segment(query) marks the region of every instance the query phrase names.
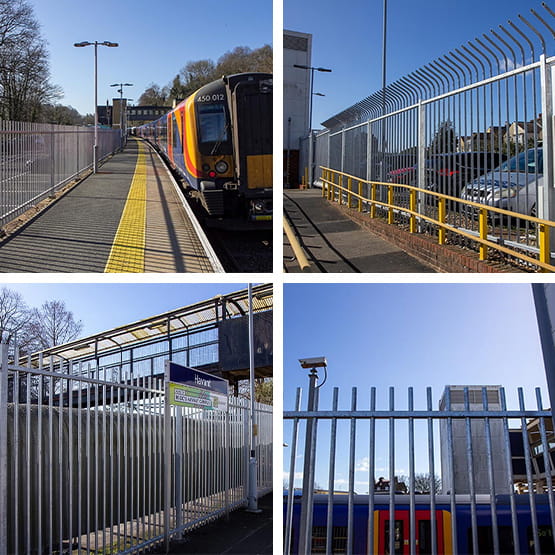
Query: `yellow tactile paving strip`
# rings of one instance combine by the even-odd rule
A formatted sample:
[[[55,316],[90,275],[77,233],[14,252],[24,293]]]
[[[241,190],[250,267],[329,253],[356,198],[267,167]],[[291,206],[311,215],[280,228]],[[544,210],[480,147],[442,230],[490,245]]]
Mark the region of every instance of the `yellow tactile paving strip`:
[[[145,146],[139,141],[139,151],[134,174],[126,202],[106,266],[104,271],[108,273],[121,272],[128,272],[133,273],[145,271],[146,217],[147,202],[146,193],[147,172]]]

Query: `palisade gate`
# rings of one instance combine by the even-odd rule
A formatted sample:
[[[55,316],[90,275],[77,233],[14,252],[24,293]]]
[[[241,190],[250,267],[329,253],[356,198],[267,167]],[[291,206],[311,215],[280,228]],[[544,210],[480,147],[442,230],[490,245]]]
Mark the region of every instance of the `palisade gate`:
[[[302,389],[298,389],[293,410],[284,410],[285,466],[284,525],[284,553],[374,553],[460,553],[551,553],[555,548],[555,440],[551,410],[544,410],[539,388],[535,390],[536,408],[526,408],[524,391],[508,392],[501,386],[446,386],[436,409],[431,388],[415,393],[412,387],[400,394],[393,387],[379,397],[375,387],[361,393],[355,386],[350,393],[350,403],[344,398],[341,404],[337,387],[324,406],[319,400],[321,394],[317,371],[312,369],[306,407],[301,407]]]
[[[553,135],[553,78],[555,63],[555,12],[543,1],[541,8],[491,30],[390,84],[323,122],[324,130],[315,132],[301,142],[301,166],[311,186],[322,186],[328,198],[377,215],[389,216],[389,222],[423,233],[433,234],[446,233],[452,243],[468,246],[473,238],[484,239],[501,247],[506,246],[532,259],[539,258],[538,222],[529,217],[555,223],[555,205]],[[488,212],[489,228],[481,229],[475,215],[479,207],[448,198],[444,214],[437,214],[441,194],[508,210],[513,215],[495,213]],[[477,181],[474,187],[466,187],[514,157],[502,175],[493,176],[492,180],[517,182],[489,192]],[[433,173],[438,157],[457,154],[465,167],[463,172],[454,164],[437,167],[438,174]],[[419,188],[413,202],[407,186]],[[387,184],[399,184],[389,198]],[[411,213],[418,215],[418,230],[411,221]],[[551,244],[555,235],[550,225]]]
[[[120,348],[119,355],[105,357],[109,364],[100,365],[98,355],[92,360],[72,360],[56,354],[41,354],[20,359],[17,348],[7,332],[2,330],[0,376],[0,488],[0,554],[84,552],[127,553],[143,552],[147,547],[181,537],[184,533],[247,503],[250,450],[249,445],[250,421],[248,400],[230,396],[220,407],[228,410],[204,410],[198,407],[169,405],[165,393],[165,376],[153,370],[171,354],[155,346],[145,356],[145,347],[135,347],[130,356]],[[255,446],[258,496],[272,490],[272,407],[254,402],[254,419],[258,432]],[[173,357],[182,360],[184,349],[188,359],[195,349],[207,348],[198,343],[173,350]],[[151,371],[133,372],[133,352],[142,352],[140,363]]]

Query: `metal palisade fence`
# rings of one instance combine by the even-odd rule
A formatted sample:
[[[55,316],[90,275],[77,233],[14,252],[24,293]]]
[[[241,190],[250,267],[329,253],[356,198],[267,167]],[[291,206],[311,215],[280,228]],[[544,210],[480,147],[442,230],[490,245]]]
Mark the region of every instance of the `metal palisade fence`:
[[[4,225],[60,188],[86,170],[92,168],[93,158],[94,128],[22,122],[0,121],[0,226]],[[101,160],[121,148],[120,130],[98,129],[98,159]]]
[[[409,216],[403,209],[415,211],[420,215],[418,232],[431,232],[426,222],[437,219],[439,198],[425,193],[447,195],[446,214],[441,217],[444,228],[465,230],[466,235],[452,236],[449,240],[466,246],[470,238],[479,236],[478,207],[474,203],[508,211],[489,213],[488,239],[500,245],[509,244],[524,253],[533,254],[538,252],[538,222],[524,216],[555,222],[554,160],[553,155],[553,90],[555,14],[544,1],[539,9],[490,31],[403,77],[323,122],[325,129],[302,143],[301,164],[313,178],[313,185],[321,185],[326,178],[324,167],[340,173],[344,186],[349,176],[370,182],[399,184],[395,194],[397,224],[408,225]],[[379,185],[374,193],[366,182],[359,192],[365,198],[388,202],[388,188]],[[420,189],[416,206],[411,206],[407,185]]]
[[[104,373],[92,363],[80,364],[52,356],[48,364],[21,366],[5,333],[1,341],[0,395],[0,554],[61,553],[136,553],[165,542],[247,503],[247,488],[249,457],[249,405],[245,400],[229,397],[228,411],[213,411],[166,405],[163,377],[150,375],[118,379],[115,372]],[[270,406],[255,404],[255,420],[258,430],[256,446],[258,494],[270,491],[272,486],[272,412]],[[165,410],[170,410],[170,418],[165,420]]]
[[[388,553],[496,554],[503,553],[553,553],[555,548],[555,495],[553,484],[555,441],[551,411],[543,409],[540,391],[536,389],[536,409],[525,408],[524,392],[520,388],[512,400],[518,408],[510,409],[502,386],[446,386],[437,409],[433,407],[431,388],[416,396],[410,387],[401,400],[393,387],[381,398],[373,387],[362,407],[357,388],[352,388],[349,408],[340,408],[338,388],[334,388],[330,406],[319,406],[319,388],[313,371],[306,408],[301,409],[301,389],[297,390],[295,409],[284,411],[286,439],[290,452],[285,454],[286,479],[284,486],[285,553],[371,553],[377,555]]]

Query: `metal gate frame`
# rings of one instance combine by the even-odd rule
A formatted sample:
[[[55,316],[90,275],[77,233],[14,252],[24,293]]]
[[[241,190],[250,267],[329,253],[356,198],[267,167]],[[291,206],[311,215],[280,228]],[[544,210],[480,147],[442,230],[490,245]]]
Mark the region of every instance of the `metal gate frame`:
[[[0,329],[0,422],[4,423],[0,428],[0,553],[61,552],[71,546],[87,554],[98,547],[116,549],[118,553],[136,553],[155,544],[163,543],[247,503],[247,485],[249,457],[249,406],[246,400],[229,397],[229,411],[218,415],[208,415],[183,408],[172,410],[170,431],[164,425],[164,378],[139,377],[116,382],[89,363],[82,365],[52,355],[47,366],[43,365],[41,356],[35,367],[21,366],[8,334]],[[272,490],[272,407],[255,403],[255,418],[259,431],[256,449],[258,464],[258,496]],[[169,499],[164,498],[165,469],[171,469]],[[186,472],[175,474],[178,458],[189,467]],[[170,461],[163,456],[169,432]]]
[[[315,475],[316,465],[324,465],[329,471],[327,491],[321,494],[327,498],[326,553],[334,553],[332,533],[335,505],[347,498],[347,524],[346,553],[353,554],[355,491],[355,457],[357,438],[368,440],[368,514],[372,515],[377,502],[375,484],[376,475],[377,421],[387,422],[389,473],[390,485],[395,474],[395,453],[396,423],[407,423],[409,472],[408,497],[410,525],[409,545],[411,553],[416,553],[415,521],[416,505],[419,499],[415,492],[415,422],[420,421],[427,423],[428,445],[428,472],[434,477],[437,471],[434,460],[435,449],[433,425],[443,425],[447,446],[446,471],[454,475],[454,425],[463,422],[466,445],[469,491],[467,495],[471,513],[471,541],[474,553],[478,553],[477,493],[475,487],[475,458],[479,455],[473,452],[472,429],[480,425],[485,425],[486,464],[489,488],[488,504],[491,512],[494,553],[499,553],[499,531],[497,525],[497,493],[505,489],[509,497],[514,545],[519,546],[519,532],[517,524],[517,509],[509,434],[509,420],[516,419],[521,425],[524,454],[525,474],[521,479],[527,484],[528,494],[518,498],[526,498],[531,509],[532,529],[535,553],[539,555],[539,527],[535,512],[536,494],[539,490],[536,466],[530,448],[527,427],[529,419],[537,419],[538,445],[543,452],[545,491],[548,497],[552,538],[555,538],[555,468],[551,461],[547,432],[548,427],[552,427],[552,411],[543,409],[540,389],[536,388],[537,409],[525,409],[523,389],[518,390],[518,410],[509,410],[507,406],[504,387],[499,390],[500,408],[488,408],[488,394],[486,387],[482,387],[481,407],[471,406],[469,387],[463,388],[464,408],[451,408],[453,393],[447,393],[445,406],[440,410],[433,410],[431,387],[426,388],[426,409],[415,411],[413,388],[408,388],[408,410],[395,409],[395,389],[389,388],[389,409],[377,409],[375,386],[370,389],[370,405],[368,409],[357,407],[357,387],[352,388],[350,410],[338,409],[339,388],[333,388],[332,410],[319,407],[319,391],[317,370],[313,369],[309,375],[310,383],[306,409],[301,409],[301,388],[297,389],[294,411],[284,411],[284,419],[292,422],[289,467],[289,480],[284,500],[284,553],[312,553]],[[297,463],[299,456],[297,449],[301,422],[306,422],[304,430],[304,449],[300,517],[297,528],[293,529],[293,510],[296,497],[294,483]],[[334,495],[336,456],[341,448],[348,456],[348,491],[340,495]],[[498,426],[497,435],[506,455],[507,483],[503,484],[495,476],[494,452],[495,436],[493,428],[495,422]],[[317,458],[318,424],[325,421],[331,422],[329,441],[330,449],[328,461]],[[379,532],[374,527],[374,519],[368,517],[367,551],[374,554],[374,539]],[[398,501],[394,486],[388,491],[389,521],[394,521]],[[446,496],[453,516],[455,514],[460,492],[453,486]],[[433,515],[440,496],[433,491],[424,502]],[[457,521],[455,517],[451,521],[452,553],[457,554]],[[338,437],[337,426],[342,420],[351,424],[348,436]],[[432,553],[437,553],[435,520],[431,518]],[[369,435],[361,434],[360,425],[365,422],[369,424]],[[394,553],[394,534],[389,534],[389,553]],[[294,533],[298,542],[298,551],[291,551]],[[424,452],[425,446],[420,441],[419,449]]]

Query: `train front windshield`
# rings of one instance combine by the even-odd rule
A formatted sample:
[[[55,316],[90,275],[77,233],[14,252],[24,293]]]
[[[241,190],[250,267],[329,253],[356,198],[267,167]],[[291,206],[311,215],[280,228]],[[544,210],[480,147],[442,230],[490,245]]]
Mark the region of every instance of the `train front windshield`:
[[[201,143],[209,143],[224,142],[228,140],[228,127],[226,124],[226,116],[225,109],[223,104],[200,104],[198,107],[199,138]]]

